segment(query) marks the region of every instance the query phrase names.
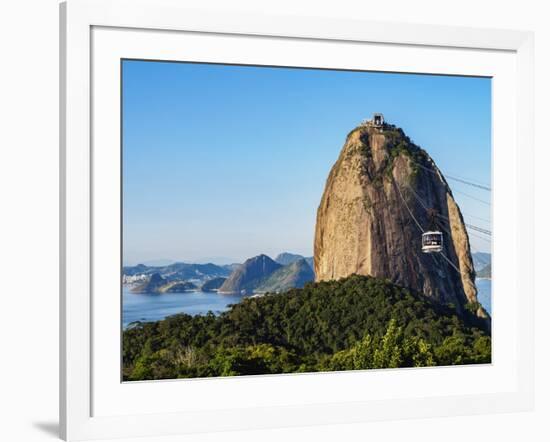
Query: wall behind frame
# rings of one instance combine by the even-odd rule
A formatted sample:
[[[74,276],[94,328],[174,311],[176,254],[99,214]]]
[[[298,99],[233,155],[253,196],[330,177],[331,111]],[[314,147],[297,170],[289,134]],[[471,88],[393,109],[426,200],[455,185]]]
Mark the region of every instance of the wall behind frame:
[[[3,3],[0,18],[0,46],[2,53],[2,68],[0,72],[0,156],[0,194],[2,205],[0,220],[0,273],[2,277],[0,334],[3,338],[0,348],[0,411],[2,415],[0,439],[12,442],[57,440],[58,336],[58,14],[58,2],[54,0],[20,0]],[[548,194],[550,185],[546,179],[550,156],[544,147],[550,97],[550,58],[550,29],[544,3],[536,0],[517,2],[466,0],[458,2],[386,0],[381,7],[371,0],[343,0],[336,2],[281,0],[231,0],[231,9],[274,13],[468,26],[535,30],[535,40],[537,156],[536,165],[537,192],[536,323],[536,411],[532,413],[437,419],[232,433],[223,436],[226,442],[300,440],[331,441],[336,440],[383,440],[440,441],[443,435],[447,442],[470,440],[542,441],[549,437],[546,416],[550,415],[550,383],[546,375],[549,366],[547,314],[550,310],[546,274],[550,244],[546,226],[550,211]],[[140,442],[205,441],[220,441],[219,433],[181,438],[135,439]],[[221,0],[181,0],[186,7],[210,8],[227,8],[228,2]]]

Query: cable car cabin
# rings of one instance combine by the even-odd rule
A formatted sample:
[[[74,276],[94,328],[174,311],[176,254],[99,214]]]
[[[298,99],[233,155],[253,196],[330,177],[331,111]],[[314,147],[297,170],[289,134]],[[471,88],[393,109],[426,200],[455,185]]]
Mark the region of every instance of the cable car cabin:
[[[432,253],[441,252],[443,247],[443,234],[439,231],[428,231],[422,234],[422,252],[427,253]]]

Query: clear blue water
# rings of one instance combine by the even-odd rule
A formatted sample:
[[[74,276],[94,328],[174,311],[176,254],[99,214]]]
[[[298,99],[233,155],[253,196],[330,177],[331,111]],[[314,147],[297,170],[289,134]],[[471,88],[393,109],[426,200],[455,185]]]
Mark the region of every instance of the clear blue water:
[[[126,328],[128,324],[137,321],[155,321],[163,319],[168,316],[180,313],[186,313],[192,315],[205,314],[209,311],[218,314],[228,309],[229,305],[239,303],[243,296],[235,295],[222,295],[210,292],[193,292],[162,294],[138,294],[130,293],[128,286],[123,286],[123,327]]]
[[[209,311],[218,314],[228,309],[230,304],[235,304],[241,301],[242,296],[236,295],[221,295],[217,293],[203,292],[193,292],[166,294],[138,294],[130,293],[128,287],[123,286],[123,327],[126,328],[128,324],[137,321],[156,321],[178,313],[186,313],[192,315],[205,314]],[[491,280],[483,279],[476,279],[479,301],[491,315]]]
[[[491,293],[492,289],[491,288],[491,279],[476,279],[476,285],[478,289],[478,300],[487,311],[492,316]]]

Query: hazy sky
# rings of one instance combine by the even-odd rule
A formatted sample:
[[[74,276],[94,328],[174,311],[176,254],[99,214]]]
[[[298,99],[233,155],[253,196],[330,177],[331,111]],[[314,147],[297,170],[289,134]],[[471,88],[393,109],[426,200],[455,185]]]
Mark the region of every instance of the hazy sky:
[[[196,262],[211,261],[217,262],[240,261],[260,253],[273,256],[284,250],[312,256],[316,212],[328,173],[337,157],[349,131],[374,112],[382,112],[387,121],[402,128],[411,139],[425,149],[444,173],[491,185],[491,79],[419,75],[132,61],[123,61],[123,259],[125,264],[162,259]],[[484,201],[490,201],[491,193],[453,181],[448,181],[467,222],[490,230],[491,207],[458,192],[464,192]],[[490,251],[490,243],[476,236],[469,235],[474,251]]]

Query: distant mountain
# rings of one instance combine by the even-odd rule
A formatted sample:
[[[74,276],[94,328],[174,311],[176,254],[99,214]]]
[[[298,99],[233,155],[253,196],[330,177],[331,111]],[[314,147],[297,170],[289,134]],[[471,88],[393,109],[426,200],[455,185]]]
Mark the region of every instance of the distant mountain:
[[[276,270],[261,284],[253,291],[258,292],[283,292],[292,288],[303,288],[306,283],[314,280],[315,276],[311,267],[303,257],[283,267]]]
[[[202,257],[197,259],[193,259],[193,260],[189,262],[199,263],[213,263],[217,265],[222,266],[229,265],[237,261],[235,258],[233,258],[225,256],[209,256],[205,257]]]
[[[492,275],[492,272],[491,263],[488,264],[480,270],[476,272],[476,277],[479,278],[491,279]]]
[[[154,260],[150,260],[142,262],[145,266],[154,267],[158,267],[167,266],[176,262],[174,260],[166,259],[156,259]]]
[[[201,291],[206,292],[217,291],[223,284],[226,280],[228,278],[218,277],[209,280],[204,283],[201,288]]]
[[[127,276],[132,276],[140,274],[144,274],[148,271],[149,267],[143,264],[139,264],[135,266],[124,266],[123,269],[123,274]]]
[[[131,289],[131,293],[152,293],[156,294],[169,293],[180,293],[195,290],[198,286],[188,281],[183,281],[175,280],[169,281],[165,279],[158,273],[154,273],[145,281],[137,285]]]
[[[284,266],[288,265],[299,260],[305,258],[301,255],[287,252],[283,252],[278,255],[275,259],[276,262]]]
[[[188,281],[171,281],[166,284],[160,288],[160,293],[180,293],[197,290],[195,289],[199,288],[194,284]]]
[[[232,273],[219,289],[219,293],[244,293],[249,294],[253,292],[256,287],[263,283],[263,281],[275,271],[282,267],[282,266],[267,256],[262,254],[247,260]]]
[[[206,280],[215,277],[227,277],[231,273],[230,269],[210,263],[206,264],[175,263],[164,266],[147,266],[143,264],[139,264],[135,266],[129,266],[123,267],[123,274],[127,276],[144,275],[151,275],[157,273],[167,280],[186,280],[191,279]]]
[[[489,264],[491,263],[491,254],[489,253],[481,252],[477,252],[472,254],[473,264],[474,264],[474,268],[477,272],[481,270]]]
[[[281,292],[290,288],[303,287],[304,283],[313,280],[313,257],[305,258],[300,255],[289,253],[281,253],[277,258],[278,262],[263,254],[249,259],[243,264],[236,263],[221,266],[210,263],[206,264],[174,263],[163,266],[150,266],[143,264],[123,267],[123,274],[125,283],[133,284],[131,291],[135,293],[175,293],[197,289],[196,285],[189,281],[200,282],[202,291],[218,291],[222,293],[240,293],[249,294],[257,292]]]
[[[131,292],[136,293],[158,293],[161,287],[166,284],[166,280],[158,273],[153,273],[146,281],[142,283],[137,285],[131,289]]]
[[[278,255],[275,259],[276,262],[280,264],[285,266],[300,260],[304,258],[308,265],[313,269],[313,257],[305,257],[301,255],[287,252],[283,252]]]
[[[242,265],[239,263],[231,263],[233,264],[228,264],[221,266],[225,269],[231,273],[238,268],[238,267]]]

